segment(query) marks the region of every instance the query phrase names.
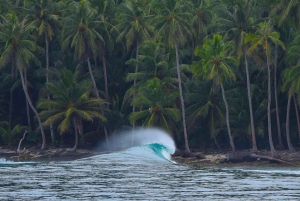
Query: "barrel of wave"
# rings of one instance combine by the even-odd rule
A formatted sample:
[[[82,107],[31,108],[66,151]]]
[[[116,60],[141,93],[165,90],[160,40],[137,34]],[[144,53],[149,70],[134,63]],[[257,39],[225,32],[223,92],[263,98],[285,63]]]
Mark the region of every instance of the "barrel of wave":
[[[160,144],[167,148],[167,152],[172,155],[173,154],[175,153],[176,147],[174,141],[170,135],[166,132],[165,131],[158,128],[139,128],[141,129],[137,129],[132,133],[134,140],[134,144],[139,145],[153,144],[155,143]]]

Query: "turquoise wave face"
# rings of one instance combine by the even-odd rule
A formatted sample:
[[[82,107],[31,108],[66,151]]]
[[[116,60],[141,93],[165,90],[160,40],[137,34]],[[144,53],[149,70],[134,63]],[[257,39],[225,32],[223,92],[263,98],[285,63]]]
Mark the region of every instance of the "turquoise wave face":
[[[138,160],[145,161],[162,161],[167,162],[165,161],[171,162],[171,155],[174,154],[176,148],[173,140],[171,136],[163,130],[155,128],[141,128],[134,131],[120,132],[122,133],[117,134],[115,139],[111,139],[110,146],[117,148],[113,151],[120,151],[114,153],[110,155],[111,158],[122,158],[124,157],[128,159]]]
[[[130,148],[121,152],[115,153],[110,156],[110,157],[115,159],[117,158],[121,158],[126,161],[130,163],[129,161],[150,162],[150,163],[157,162],[173,162],[171,159],[171,155],[172,151],[166,146],[162,144],[158,143],[152,143],[150,144],[146,144]]]

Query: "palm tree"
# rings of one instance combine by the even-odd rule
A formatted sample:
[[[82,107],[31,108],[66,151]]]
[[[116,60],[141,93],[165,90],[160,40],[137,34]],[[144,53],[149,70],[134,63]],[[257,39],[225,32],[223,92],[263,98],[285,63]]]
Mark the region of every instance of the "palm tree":
[[[105,90],[106,97],[108,98],[108,77],[107,72],[106,57],[106,53],[107,51],[111,52],[113,48],[114,45],[112,37],[109,30],[111,29],[112,25],[110,21],[112,17],[112,9],[113,5],[112,5],[111,1],[105,0],[99,0],[101,1],[97,1],[98,8],[97,6],[98,19],[99,23],[98,30],[105,42],[105,43],[101,48],[101,55],[103,67],[104,80]]]
[[[97,98],[100,98],[90,61],[90,58],[96,57],[100,46],[104,45],[104,41],[102,37],[96,30],[97,26],[99,26],[99,23],[96,19],[96,10],[92,8],[89,2],[85,0],[82,0],[78,2],[72,2],[69,6],[65,16],[63,20],[63,28],[62,35],[63,39],[62,48],[64,50],[68,47],[74,48],[74,59],[87,62],[90,75],[93,85],[95,94]]]
[[[162,37],[166,45],[175,47],[176,63],[178,82],[179,93],[180,95],[181,111],[185,143],[185,151],[189,153],[190,151],[188,141],[188,137],[186,125],[185,114],[185,107],[182,87],[181,74],[178,49],[180,44],[182,46],[187,39],[187,36],[192,36],[192,27],[190,23],[191,17],[191,13],[185,12],[185,8],[186,4],[184,1],[168,0],[163,0],[158,2],[153,6],[158,10],[158,15],[152,19],[152,24],[154,25],[157,32],[157,37]]]
[[[25,29],[25,26],[27,21],[26,16],[23,20],[19,22],[15,13],[12,13],[2,18],[4,22],[1,26],[0,39],[2,43],[5,43],[4,50],[0,58],[0,63],[1,67],[11,64],[12,68],[18,68],[20,74],[22,86],[27,100],[31,108],[35,114],[39,123],[42,135],[43,142],[42,143],[42,149],[45,149],[47,147],[45,134],[40,117],[30,98],[24,76],[24,72],[27,67],[32,60],[35,64],[40,65],[40,63],[36,57],[35,58],[34,52],[39,51],[43,51],[36,44],[34,40]]]
[[[247,43],[251,41],[253,41],[252,42],[251,46],[248,51],[250,53],[252,52],[260,46],[262,47],[264,52],[266,56],[266,61],[268,76],[267,74],[268,84],[268,105],[267,109],[268,117],[268,133],[270,146],[272,157],[274,157],[278,155],[274,147],[272,138],[271,123],[271,79],[270,58],[270,49],[271,51],[270,44],[271,46],[270,41],[281,46],[283,48],[285,48],[284,44],[279,39],[280,36],[278,32],[273,31],[273,29],[271,25],[265,21],[260,23],[259,22],[259,27],[255,34],[248,34],[245,39],[246,44]]]
[[[168,66],[167,55],[165,55],[165,48],[162,47],[162,44],[153,41],[149,41],[142,44],[140,48],[140,53],[138,61],[134,58],[127,61],[126,64],[133,67],[139,64],[139,72],[127,73],[126,77],[126,81],[129,82],[136,81],[135,85],[128,89],[124,96],[123,105],[128,102],[130,98],[133,91],[146,84],[150,79],[157,78],[161,80],[163,84],[162,87],[165,89],[169,89],[173,88],[173,84],[176,84],[178,81],[176,77],[176,68],[171,68]]]
[[[290,152],[295,152],[295,150],[291,142],[289,129],[289,125],[290,111],[291,100],[295,92],[296,93],[300,93],[300,78],[299,80],[300,74],[300,65],[296,65],[298,66],[293,66],[288,68],[284,70],[283,75],[283,83],[282,87],[283,91],[287,91],[288,93],[288,102],[287,106],[286,123],[286,134],[288,147]]]
[[[25,8],[23,8],[28,15],[29,21],[29,25],[28,23],[27,28],[31,30],[32,29],[36,32],[38,36],[43,36],[45,39],[45,46],[46,68],[46,82],[49,82],[49,43],[55,35],[55,32],[57,32],[59,27],[59,15],[57,14],[58,10],[58,3],[51,0],[35,0],[33,1],[25,2]],[[50,124],[50,131],[51,135],[52,143],[54,143],[55,139],[54,131],[53,126],[54,125]],[[49,95],[47,95],[47,98],[50,99]]]
[[[288,18],[290,18],[299,23],[300,15],[300,1],[298,0],[281,0],[283,1],[272,2],[274,5],[272,10],[271,11],[271,15],[273,18],[277,16],[279,17],[278,21],[278,25],[281,26],[286,22]],[[294,24],[297,26],[297,23]]]
[[[143,120],[143,126],[156,126],[161,127],[165,129],[171,133],[170,124],[175,128],[176,123],[180,118],[180,113],[178,109],[171,107],[173,104],[177,95],[177,91],[164,90],[162,86],[163,82],[156,77],[151,80],[149,80],[146,84],[139,89],[135,99],[133,99],[132,104],[142,108],[141,110],[130,114],[129,118],[131,123],[135,122],[138,120]]]
[[[144,1],[139,0],[137,1],[126,1],[120,6],[119,11],[120,13],[118,17],[119,23],[113,29],[119,32],[118,36],[116,40],[119,42],[125,39],[126,43],[127,51],[129,51],[133,45],[135,49],[135,59],[138,60],[139,58],[139,47],[144,40],[151,38],[151,31],[146,21],[146,17],[147,13],[143,9]],[[138,71],[138,63],[135,68],[135,73],[139,72]],[[133,100],[135,97],[135,90],[133,90]],[[137,85],[136,84],[136,80],[133,81],[133,86]],[[133,106],[133,114],[135,111],[135,106]],[[135,128],[135,124],[133,124],[133,129]]]
[[[283,73],[283,81],[282,90],[288,92],[287,117],[286,115],[286,128],[287,142],[289,150],[289,151],[294,152],[295,150],[291,142],[289,129],[290,107],[292,97],[294,97],[296,115],[298,111],[295,95],[300,93],[300,81],[299,77],[300,69],[299,54],[298,50],[300,46],[300,38],[298,35],[289,45],[289,47],[286,56],[286,63],[291,66],[290,67],[284,70]],[[297,123],[299,128],[299,123],[297,118]]]
[[[67,132],[71,125],[73,125],[75,133],[75,142],[74,146],[70,151],[76,151],[78,144],[78,132],[83,132],[79,127],[81,120],[93,121],[94,118],[99,118],[105,121],[106,119],[101,113],[102,107],[105,103],[102,99],[98,98],[91,98],[90,96],[92,89],[92,83],[86,80],[78,82],[78,72],[73,73],[69,70],[63,69],[61,73],[57,75],[57,81],[46,83],[47,88],[52,96],[53,100],[44,99],[40,99],[38,103],[37,108],[44,109],[40,114],[41,117],[46,118],[44,125],[48,125],[51,123],[58,124],[58,130],[62,133]]]
[[[231,66],[229,65],[237,65],[238,61],[234,57],[230,56],[231,43],[223,43],[222,35],[215,34],[211,40],[206,40],[201,48],[198,46],[195,50],[195,56],[199,56],[201,59],[201,61],[196,63],[192,66],[192,71],[197,77],[200,73],[204,73],[206,79],[213,80],[217,86],[221,86],[222,95],[225,106],[226,112],[226,121],[230,144],[232,151],[235,152],[234,140],[232,136],[231,131],[229,113],[229,109],[225,93],[224,84],[223,84],[226,80],[231,79],[235,79],[235,75]]]
[[[193,37],[193,43],[191,48],[193,49],[198,45],[203,44],[203,41],[207,34],[209,25],[211,24],[213,18],[213,14],[212,9],[215,4],[208,0],[192,0],[188,1],[190,5],[189,4],[190,11],[192,15],[192,23],[191,23],[195,31],[194,30]],[[192,52],[192,59],[194,55]]]
[[[195,124],[195,123],[199,124],[200,123],[195,121],[199,119],[203,121],[203,125],[205,125],[205,129],[209,130],[211,139],[212,137],[215,143],[219,150],[222,150],[217,140],[217,135],[223,130],[224,124],[226,121],[225,117],[222,111],[222,104],[216,90],[212,89],[211,85],[212,81],[203,80],[201,76],[199,77],[195,77],[190,83],[189,87],[190,91],[188,94],[188,103],[189,107],[186,109],[187,115],[188,113],[187,119],[187,123],[191,125]]]
[[[64,40],[62,44],[62,48],[65,49],[70,45],[74,50],[74,59],[81,61],[86,61],[88,65],[89,72],[93,85],[94,91],[95,97],[100,98],[99,93],[90,62],[90,58],[97,58],[98,52],[105,44],[104,40],[97,30],[98,26],[100,26],[100,21],[97,20],[97,11],[93,8],[91,6],[90,2],[86,0],[81,0],[78,2],[73,2],[69,5],[68,10],[63,20],[64,27],[62,33]],[[104,130],[107,144],[109,143],[108,132],[106,126],[104,126]]]
[[[252,27],[254,22],[254,18],[258,15],[258,10],[257,3],[252,0],[232,1],[228,0],[224,0],[226,6],[220,8],[222,9],[217,9],[219,17],[217,21],[218,30],[226,32],[228,37],[236,45],[237,58],[240,59],[241,55],[244,54],[244,60],[246,76],[247,84],[247,91],[249,106],[249,113],[251,125],[252,149],[256,153],[258,151],[256,143],[255,127],[254,122],[253,116],[252,101],[250,77],[248,61],[249,57],[247,53],[247,47],[245,43],[245,38],[247,33],[251,32]]]

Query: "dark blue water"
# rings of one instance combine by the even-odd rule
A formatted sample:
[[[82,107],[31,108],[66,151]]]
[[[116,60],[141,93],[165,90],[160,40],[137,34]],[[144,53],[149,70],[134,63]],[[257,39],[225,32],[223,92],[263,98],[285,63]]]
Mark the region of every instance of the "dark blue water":
[[[33,164],[10,163],[0,159],[0,200],[300,200],[300,169],[296,168],[256,168],[250,167],[228,168],[211,167],[209,168],[197,168],[175,163],[169,160],[168,153],[173,152],[173,148],[168,146],[168,142],[165,144],[157,142],[134,147],[121,152],[91,157],[74,161],[62,162],[53,162]]]

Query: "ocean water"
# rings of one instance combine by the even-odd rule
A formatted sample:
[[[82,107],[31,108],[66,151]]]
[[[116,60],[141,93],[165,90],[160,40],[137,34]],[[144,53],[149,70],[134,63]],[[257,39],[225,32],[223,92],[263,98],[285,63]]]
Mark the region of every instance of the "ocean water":
[[[300,168],[256,168],[250,167],[228,168],[213,167],[205,168],[198,168],[176,163],[171,160],[170,156],[175,150],[174,141],[161,131],[153,130],[147,132],[159,132],[152,138],[141,138],[141,144],[115,153],[100,155],[73,161],[38,163],[24,163],[10,162],[0,158],[0,200],[300,200]]]

